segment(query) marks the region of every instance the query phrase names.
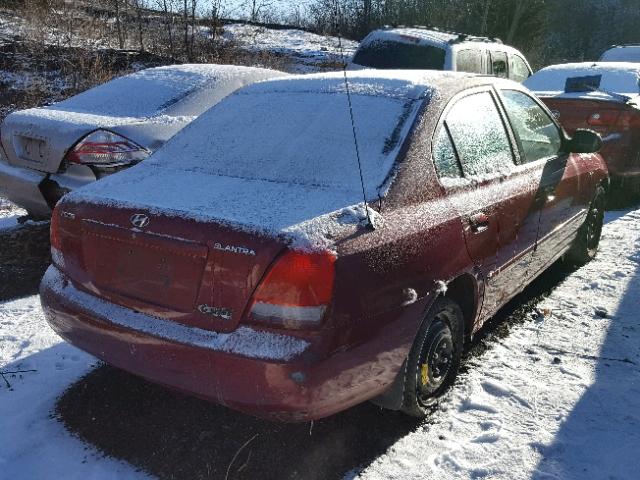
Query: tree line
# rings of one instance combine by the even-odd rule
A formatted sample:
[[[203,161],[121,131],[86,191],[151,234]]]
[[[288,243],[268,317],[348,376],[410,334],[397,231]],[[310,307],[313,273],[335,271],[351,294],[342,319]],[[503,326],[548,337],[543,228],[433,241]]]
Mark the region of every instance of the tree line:
[[[371,30],[387,25],[421,25],[475,35],[497,37],[523,51],[535,67],[558,62],[594,60],[611,44],[640,43],[640,0],[315,0],[302,4],[287,0],[4,0],[7,4],[22,11],[25,19],[31,19],[30,25],[38,26],[33,36],[45,43],[53,38],[62,43],[73,43],[73,38],[97,38],[98,43],[118,48],[152,52],[182,61],[200,61],[221,59],[222,43],[219,37],[224,20],[233,17],[255,22],[284,23],[322,33],[360,40]]]

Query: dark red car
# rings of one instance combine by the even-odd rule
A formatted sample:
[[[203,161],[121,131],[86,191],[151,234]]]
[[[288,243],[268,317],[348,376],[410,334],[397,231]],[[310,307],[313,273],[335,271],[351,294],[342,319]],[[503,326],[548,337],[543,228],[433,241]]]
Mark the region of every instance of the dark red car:
[[[594,133],[580,130],[567,139],[547,109],[526,89],[513,81],[464,74],[418,71],[365,71],[349,73],[349,90],[358,149],[355,144],[343,73],[303,76],[259,83],[236,92],[193,122],[144,163],[69,194],[58,204],[52,218],[51,237],[54,262],[42,280],[41,295],[48,322],[63,338],[111,364],[141,376],[248,413],[279,420],[301,421],[323,417],[368,400],[418,416],[453,382],[465,343],[481,324],[563,254],[583,263],[596,254],[603,218],[602,198],[609,179],[600,155],[570,153],[597,151],[601,139]]]
[[[536,93],[550,109],[570,135],[578,128],[588,128],[597,132],[602,136],[603,146],[600,152],[607,164],[611,178],[613,191],[621,188],[640,191],[640,64],[607,62],[601,63],[586,62],[582,63],[555,65],[540,70],[526,81],[525,85]]]

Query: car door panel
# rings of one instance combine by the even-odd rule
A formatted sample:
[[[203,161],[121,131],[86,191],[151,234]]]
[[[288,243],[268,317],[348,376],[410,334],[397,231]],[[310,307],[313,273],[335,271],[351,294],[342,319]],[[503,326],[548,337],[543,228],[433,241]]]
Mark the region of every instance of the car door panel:
[[[509,261],[513,254],[518,235],[517,228],[518,220],[511,218],[511,206],[522,190],[518,182],[510,179],[509,174],[515,167],[512,144],[498,107],[497,100],[490,89],[484,89],[467,95],[456,101],[446,115],[446,119],[436,141],[434,156],[440,177],[458,177],[455,182],[443,182],[447,188],[450,201],[461,217],[467,250],[485,284],[482,312],[493,312],[505,297],[500,270],[500,264]],[[453,142],[451,148],[441,134],[444,129]],[[488,314],[480,314],[480,320],[486,318]],[[472,117],[467,113],[471,111],[476,112]]]

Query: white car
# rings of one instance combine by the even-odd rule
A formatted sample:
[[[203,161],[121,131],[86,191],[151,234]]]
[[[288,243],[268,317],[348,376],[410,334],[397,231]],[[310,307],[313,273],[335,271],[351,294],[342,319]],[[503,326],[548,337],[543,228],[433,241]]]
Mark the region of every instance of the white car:
[[[640,44],[631,44],[627,45],[620,45],[614,46],[604,52],[599,59],[600,62],[633,62],[635,63],[640,62]]]
[[[0,194],[22,207],[33,217],[47,217],[59,199],[70,191],[142,161],[202,113],[239,88],[258,81],[286,75],[279,71],[257,68],[223,65],[203,64],[169,66],[146,69],[114,80],[48,107],[27,109],[9,114],[0,128]]]
[[[531,75],[532,69],[522,53],[494,38],[478,37],[417,27],[403,27],[376,30],[367,35],[361,43],[352,60],[351,69],[365,68],[388,69],[419,69],[459,71],[492,75],[522,82]]]

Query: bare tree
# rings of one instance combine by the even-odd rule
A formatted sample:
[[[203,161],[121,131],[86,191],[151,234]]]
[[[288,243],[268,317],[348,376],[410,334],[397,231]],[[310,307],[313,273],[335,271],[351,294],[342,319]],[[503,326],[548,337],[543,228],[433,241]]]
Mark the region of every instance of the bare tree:
[[[113,0],[114,3],[115,19],[117,34],[119,48],[122,49],[124,48],[124,38],[122,30],[120,15],[120,0]]]

